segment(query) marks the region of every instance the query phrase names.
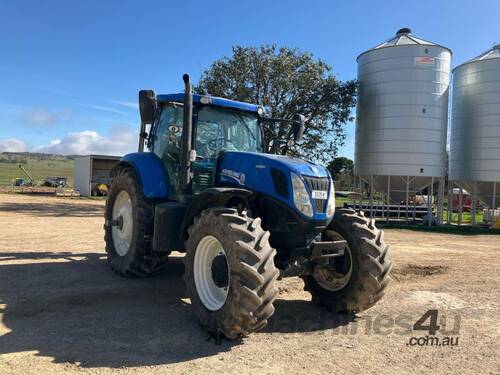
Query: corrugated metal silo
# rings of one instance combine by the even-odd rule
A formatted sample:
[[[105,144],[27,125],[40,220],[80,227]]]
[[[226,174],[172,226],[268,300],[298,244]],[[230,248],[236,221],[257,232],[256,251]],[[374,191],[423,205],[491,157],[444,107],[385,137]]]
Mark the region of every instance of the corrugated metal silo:
[[[409,28],[398,30],[396,36],[370,50],[363,53],[357,58],[358,66],[359,93],[357,110],[355,152],[355,174],[366,180],[371,179],[376,190],[386,190],[390,185],[391,197],[395,200],[401,200],[409,181],[411,191],[417,191],[430,184],[432,178],[444,178],[446,170],[446,145],[448,100],[451,60],[451,53],[450,49],[414,36]]]
[[[461,186],[473,193],[475,183],[478,199],[491,206],[495,200],[496,205],[500,204],[500,45],[497,45],[479,56],[464,63],[453,70],[452,120],[450,147],[450,180],[456,181]],[[493,199],[495,189],[497,198]]]

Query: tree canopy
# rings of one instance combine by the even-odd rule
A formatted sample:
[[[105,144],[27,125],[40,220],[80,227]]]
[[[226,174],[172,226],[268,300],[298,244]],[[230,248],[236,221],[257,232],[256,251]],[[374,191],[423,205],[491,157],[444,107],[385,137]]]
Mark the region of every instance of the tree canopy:
[[[195,90],[198,92],[261,105],[267,109],[271,117],[291,119],[295,113],[303,114],[306,118],[304,137],[298,144],[288,145],[291,123],[264,122],[265,145],[270,151],[319,161],[327,163],[335,157],[339,146],[343,146],[345,139],[345,125],[352,120],[351,109],[356,104],[356,80],[342,82],[335,77],[330,66],[321,60],[314,58],[312,54],[292,48],[265,45],[260,47],[250,47],[234,46],[232,57],[224,57],[214,62],[203,74]],[[284,146],[278,148],[278,143]]]
[[[336,189],[348,189],[352,187],[354,175],[354,164],[352,160],[348,158],[344,157],[336,157],[328,163],[327,168],[330,172],[336,184]]]

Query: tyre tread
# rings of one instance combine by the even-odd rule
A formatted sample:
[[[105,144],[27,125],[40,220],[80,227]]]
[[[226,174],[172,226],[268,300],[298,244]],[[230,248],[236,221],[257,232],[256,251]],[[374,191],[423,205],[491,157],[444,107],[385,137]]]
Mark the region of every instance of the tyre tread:
[[[386,288],[390,281],[390,272],[392,265],[389,256],[389,246],[385,244],[383,231],[376,228],[374,220],[367,217],[361,212],[357,212],[352,209],[343,208],[338,209],[332,222],[327,229],[335,228],[346,233],[351,233],[355,241],[354,245],[358,248],[361,260],[358,277],[349,292],[331,292],[321,288],[312,276],[304,276],[304,289],[312,294],[312,300],[337,313],[347,312],[354,313],[368,309],[378,302],[383,296]]]
[[[192,274],[192,264],[197,243],[195,243],[196,233],[204,228],[211,228],[220,235],[224,234],[234,239],[228,259],[231,264],[231,288],[237,283],[235,298],[227,310],[223,308],[213,313],[225,312],[225,316],[210,318],[201,302],[194,302],[201,323],[211,332],[219,332],[229,338],[234,338],[251,333],[264,327],[274,312],[273,304],[278,295],[278,290],[275,283],[279,273],[274,264],[274,258],[276,251],[269,245],[269,232],[262,230],[260,218],[250,218],[245,211],[240,212],[234,208],[217,207],[204,210],[194,221],[193,225],[188,230],[189,235],[186,244],[186,280],[189,294],[194,301],[199,301],[195,296],[196,291]]]

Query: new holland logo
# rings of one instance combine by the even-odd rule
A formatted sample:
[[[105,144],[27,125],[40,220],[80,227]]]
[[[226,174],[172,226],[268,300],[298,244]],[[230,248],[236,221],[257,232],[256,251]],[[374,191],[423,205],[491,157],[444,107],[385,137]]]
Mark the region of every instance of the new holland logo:
[[[317,167],[315,166],[310,166],[310,170],[311,169],[313,173],[318,174],[319,174],[319,171]]]

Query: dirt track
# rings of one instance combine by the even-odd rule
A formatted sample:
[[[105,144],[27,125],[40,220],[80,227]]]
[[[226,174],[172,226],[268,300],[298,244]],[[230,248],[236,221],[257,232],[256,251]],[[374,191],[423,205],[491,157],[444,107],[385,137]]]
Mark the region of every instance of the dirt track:
[[[182,259],[175,256],[165,272],[148,279],[126,279],[118,277],[108,269],[104,255],[102,201],[0,194],[0,374],[79,372],[102,373],[265,373],[403,373],[428,371],[434,373],[500,373],[500,306],[500,235],[451,235],[402,230],[386,230],[386,241],[391,244],[395,278],[381,303],[350,321],[327,313],[312,304],[299,279],[279,281],[280,293],[275,315],[265,330],[242,340],[215,345],[198,325],[186,297],[182,277]],[[441,328],[436,337],[447,335],[460,338],[456,347],[414,346],[407,345],[411,337],[427,336],[427,332],[410,330],[414,322],[428,309],[438,309]]]

